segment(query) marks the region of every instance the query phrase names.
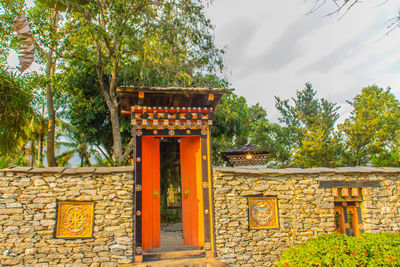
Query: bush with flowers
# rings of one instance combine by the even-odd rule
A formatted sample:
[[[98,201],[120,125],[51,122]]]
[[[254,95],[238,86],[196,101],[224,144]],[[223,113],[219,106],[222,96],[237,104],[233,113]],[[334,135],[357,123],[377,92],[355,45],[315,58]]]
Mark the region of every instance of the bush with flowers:
[[[380,233],[376,234],[368,233],[364,233],[357,237],[350,236],[334,233],[335,234],[321,235],[308,241],[286,249],[281,256],[277,266],[400,266],[400,233]]]

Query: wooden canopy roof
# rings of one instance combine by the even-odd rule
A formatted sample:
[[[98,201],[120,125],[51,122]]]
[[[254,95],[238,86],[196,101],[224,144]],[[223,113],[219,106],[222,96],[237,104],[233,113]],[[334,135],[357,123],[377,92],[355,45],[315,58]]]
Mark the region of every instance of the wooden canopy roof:
[[[265,150],[260,150],[258,145],[247,144],[245,145],[229,149],[221,153],[224,160],[225,160],[234,166],[243,165],[255,165],[266,164],[269,159],[269,152]]]
[[[157,107],[206,107],[215,109],[223,94],[231,93],[234,89],[212,88],[193,88],[171,87],[165,87],[121,86],[117,88],[117,92],[119,92],[121,105],[121,113],[124,115],[131,115],[131,107],[135,105]]]

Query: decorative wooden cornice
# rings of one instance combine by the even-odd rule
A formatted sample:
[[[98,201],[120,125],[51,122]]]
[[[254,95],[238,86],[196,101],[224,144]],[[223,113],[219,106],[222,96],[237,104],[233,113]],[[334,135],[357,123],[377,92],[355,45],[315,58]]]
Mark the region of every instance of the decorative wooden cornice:
[[[213,108],[201,107],[157,107],[137,106],[133,106],[131,109],[131,119],[132,125],[136,126],[136,129],[174,129],[172,130],[181,129],[206,129],[210,125],[212,125],[212,116]]]
[[[229,162],[233,165],[235,166],[242,165],[263,165],[267,163],[269,159],[268,154],[244,154],[242,155],[227,155],[226,157]]]

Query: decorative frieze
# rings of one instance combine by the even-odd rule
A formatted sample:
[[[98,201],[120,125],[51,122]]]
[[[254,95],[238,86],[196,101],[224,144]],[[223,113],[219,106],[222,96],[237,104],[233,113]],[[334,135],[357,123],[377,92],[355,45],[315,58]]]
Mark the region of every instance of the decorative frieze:
[[[213,108],[203,107],[158,107],[136,106],[131,106],[131,121],[133,126],[136,126],[136,129],[170,129],[169,135],[174,135],[174,129],[205,129],[210,125],[212,125],[212,116]]]

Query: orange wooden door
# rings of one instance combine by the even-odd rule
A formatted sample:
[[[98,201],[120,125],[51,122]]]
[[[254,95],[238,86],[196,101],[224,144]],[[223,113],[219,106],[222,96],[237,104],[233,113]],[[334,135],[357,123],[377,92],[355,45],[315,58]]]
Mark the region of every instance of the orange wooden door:
[[[201,145],[199,136],[193,137],[185,137],[180,139],[180,153],[181,175],[182,208],[182,216],[183,230],[184,244],[194,246],[204,246],[204,234],[203,213],[202,188],[201,184],[202,178],[201,163]]]
[[[358,236],[359,234],[359,222],[357,214],[357,208],[354,206],[348,206],[347,209],[348,218],[349,230],[349,234],[354,236]]]
[[[340,232],[341,234],[345,234],[346,232],[345,220],[343,211],[343,207],[339,206],[335,206],[334,208],[335,218],[336,230]]]
[[[160,218],[160,140],[153,137],[143,136],[142,139],[142,209],[142,234],[143,250],[154,248],[160,246],[160,229],[161,225]]]

